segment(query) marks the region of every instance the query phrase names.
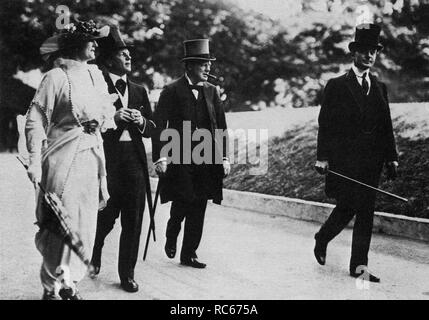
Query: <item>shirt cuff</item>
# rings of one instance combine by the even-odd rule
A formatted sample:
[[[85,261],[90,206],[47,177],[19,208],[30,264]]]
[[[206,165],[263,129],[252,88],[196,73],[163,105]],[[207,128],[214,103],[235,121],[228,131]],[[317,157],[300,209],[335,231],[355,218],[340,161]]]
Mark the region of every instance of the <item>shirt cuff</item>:
[[[165,157],[163,157],[159,159],[155,162],[154,161],[154,165],[158,164],[158,163],[163,161],[167,161],[167,158]]]
[[[138,129],[141,134],[143,134],[145,130],[147,122],[145,118],[143,116],[143,123],[142,127],[144,128],[140,128],[140,126],[138,126]]]

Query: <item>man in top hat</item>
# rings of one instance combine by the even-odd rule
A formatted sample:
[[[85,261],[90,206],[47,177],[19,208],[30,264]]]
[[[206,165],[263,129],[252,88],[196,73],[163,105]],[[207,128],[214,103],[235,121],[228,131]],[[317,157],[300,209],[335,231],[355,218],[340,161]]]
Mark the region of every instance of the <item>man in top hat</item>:
[[[106,131],[103,135],[107,174],[108,188],[110,198],[105,209],[98,214],[96,237],[93,250],[92,262],[97,275],[100,270],[102,249],[105,238],[113,228],[115,221],[120,215],[122,229],[120,239],[118,270],[122,288],[127,292],[138,292],[138,285],[134,279],[134,269],[136,265],[146,193],[150,193],[150,188],[145,147],[141,137],[150,137],[155,124],[152,120],[152,112],[147,93],[144,87],[129,80],[127,75],[131,70],[131,59],[129,48],[123,40],[118,27],[111,27],[109,35],[105,40],[99,42],[100,54],[98,61],[101,66],[110,93],[115,93],[119,96],[115,104],[117,111],[114,118],[118,129]]]
[[[161,189],[161,203],[172,201],[169,220],[167,225],[165,251],[169,258],[174,258],[176,253],[176,241],[181,228],[181,223],[185,219],[184,230],[180,259],[182,265],[197,268],[205,268],[206,264],[198,261],[196,252],[201,239],[207,202],[211,199],[215,203],[220,204],[222,197],[222,190],[223,178],[230,173],[230,167],[227,151],[226,119],[218,89],[207,81],[214,58],[209,54],[209,39],[195,39],[184,42],[184,55],[183,59],[185,71],[182,77],[166,86],[161,93],[159,101],[154,113],[154,117],[156,124],[156,133],[152,135],[153,157],[155,169],[160,176]],[[170,129],[172,140],[169,144],[163,136],[167,133],[166,128]],[[203,143],[205,147],[203,151],[194,153]],[[223,132],[223,135],[216,136],[216,132]],[[174,149],[167,151],[169,145]]]
[[[348,45],[354,62],[351,69],[344,75],[329,80],[325,88],[319,118],[316,170],[322,174],[326,174],[326,193],[328,197],[336,199],[336,206],[327,220],[315,236],[316,244],[313,252],[319,264],[324,265],[326,260],[326,252],[328,243],[345,228],[355,215],[351,255],[349,270],[352,277],[361,277],[372,282],[380,282],[379,278],[370,273],[367,268],[370,243],[372,231],[375,201],[375,191],[327,173],[330,169],[375,187],[378,185],[383,166],[386,166],[388,179],[395,179],[397,172],[398,160],[389,107],[386,86],[370,73],[370,69],[374,65],[377,54],[383,47],[379,44],[380,27],[374,24],[363,24],[356,27],[355,40]]]

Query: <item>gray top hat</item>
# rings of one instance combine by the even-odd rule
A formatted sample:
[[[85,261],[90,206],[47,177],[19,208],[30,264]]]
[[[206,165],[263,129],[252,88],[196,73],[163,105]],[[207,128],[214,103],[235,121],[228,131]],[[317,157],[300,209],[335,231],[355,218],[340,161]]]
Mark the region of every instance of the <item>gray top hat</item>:
[[[214,61],[217,59],[211,55],[209,51],[209,40],[207,39],[193,39],[191,40],[187,40],[183,42],[184,48],[184,56],[181,61],[192,60],[197,60]]]

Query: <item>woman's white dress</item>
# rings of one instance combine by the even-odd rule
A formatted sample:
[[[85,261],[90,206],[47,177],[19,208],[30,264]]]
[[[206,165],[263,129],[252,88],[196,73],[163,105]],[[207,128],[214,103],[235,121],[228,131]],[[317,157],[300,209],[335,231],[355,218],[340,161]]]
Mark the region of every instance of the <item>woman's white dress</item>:
[[[37,91],[27,114],[26,129],[27,148],[31,159],[41,162],[42,170],[41,184],[47,192],[53,192],[59,196],[71,219],[73,229],[79,232],[88,256],[90,256],[95,236],[97,216],[98,211],[105,206],[108,198],[104,153],[100,129],[91,134],[85,132],[81,124],[86,121],[95,120],[100,124],[102,130],[114,127],[113,117],[115,112],[114,99],[108,93],[107,85],[100,70],[96,66],[68,59],[57,59],[55,68],[46,73]],[[86,267],[78,257],[64,242],[61,237],[42,227],[35,237],[36,246],[43,256],[41,271],[42,286],[49,291],[57,291],[62,287],[72,287],[85,276]],[[41,222],[47,213],[42,204],[42,196],[39,194],[36,212],[37,221]]]

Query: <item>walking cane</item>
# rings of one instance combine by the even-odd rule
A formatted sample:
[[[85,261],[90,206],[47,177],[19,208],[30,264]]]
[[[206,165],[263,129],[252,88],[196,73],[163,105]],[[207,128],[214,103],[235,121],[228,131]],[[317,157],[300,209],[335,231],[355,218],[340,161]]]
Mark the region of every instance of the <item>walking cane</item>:
[[[342,178],[353,182],[371,189],[376,191],[378,192],[394,198],[400,200],[404,202],[408,202],[408,199],[404,198],[399,196],[380,189],[369,185],[341,174],[332,170],[328,169],[328,173],[331,173],[338,176]]]
[[[150,214],[150,223],[147,235],[145,247],[144,251],[143,260],[145,261],[147,253],[148,247],[149,242],[151,233],[153,230],[154,242],[156,242],[155,233],[155,227],[154,222],[155,212],[159,196],[160,192],[161,182],[159,179],[155,195],[154,203],[153,204],[152,211]]]

